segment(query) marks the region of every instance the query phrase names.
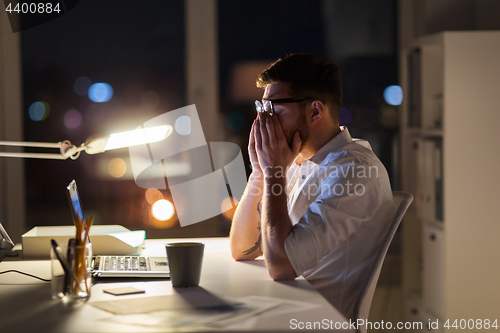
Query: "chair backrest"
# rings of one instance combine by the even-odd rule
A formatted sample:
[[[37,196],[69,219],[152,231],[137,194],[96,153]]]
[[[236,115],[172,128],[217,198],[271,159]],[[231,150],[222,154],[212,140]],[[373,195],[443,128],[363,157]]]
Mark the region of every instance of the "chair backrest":
[[[393,191],[393,195],[395,212],[391,223],[375,261],[361,293],[355,305],[354,320],[363,319],[367,321],[373,297],[380,273],[386,254],[394,236],[402,219],[408,208],[413,200],[412,194],[399,191]],[[366,333],[366,326],[363,325],[358,328],[357,332]]]

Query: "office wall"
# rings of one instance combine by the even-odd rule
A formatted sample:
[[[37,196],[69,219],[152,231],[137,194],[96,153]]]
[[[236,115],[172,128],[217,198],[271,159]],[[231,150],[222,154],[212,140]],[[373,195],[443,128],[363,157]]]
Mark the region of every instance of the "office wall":
[[[195,0],[185,0],[186,38],[186,83],[187,105],[196,104],[202,124],[204,124],[204,131],[207,141],[216,141],[222,139],[219,112],[219,92],[217,36],[218,32],[217,21],[217,2],[214,0],[200,2]]]
[[[3,9],[0,13],[0,141],[22,141],[22,130],[21,74],[20,66],[19,33],[13,34],[6,13]],[[24,233],[25,217],[24,172],[24,164],[22,159],[8,158],[0,158],[0,221],[15,242],[20,241],[22,233]]]

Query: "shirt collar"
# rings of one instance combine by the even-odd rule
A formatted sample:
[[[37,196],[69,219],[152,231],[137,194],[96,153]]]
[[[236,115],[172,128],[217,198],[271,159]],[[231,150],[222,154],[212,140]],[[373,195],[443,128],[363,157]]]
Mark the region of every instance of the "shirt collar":
[[[334,137],[322,147],[318,151],[310,160],[316,164],[320,164],[328,155],[328,154],[332,152],[337,151],[342,147],[349,143],[354,142],[346,126],[341,126],[340,128],[341,132]]]

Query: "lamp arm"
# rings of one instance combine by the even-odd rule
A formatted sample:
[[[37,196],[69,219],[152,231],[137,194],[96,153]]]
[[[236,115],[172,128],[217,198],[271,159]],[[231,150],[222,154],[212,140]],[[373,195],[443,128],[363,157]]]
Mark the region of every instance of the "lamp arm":
[[[84,145],[77,147],[67,140],[61,142],[55,143],[22,142],[18,141],[0,141],[0,146],[34,147],[35,148],[59,148],[59,154],[53,153],[36,153],[14,152],[0,152],[0,157],[11,157],[30,158],[51,159],[55,159],[64,160],[70,158],[74,160],[78,158],[82,150],[86,150]]]
[[[61,144],[60,149],[61,155],[64,156],[64,159],[71,158],[72,160],[76,160],[79,156],[81,151],[86,149],[86,148],[85,144],[83,144],[79,147],[77,147],[67,140],[64,141],[59,143]]]
[[[67,140],[61,142],[55,143],[23,142],[9,141],[0,141],[0,146],[34,147],[35,148],[59,148],[59,154],[41,153],[11,152],[0,152],[0,157],[9,157],[32,158],[66,160],[68,157],[74,160],[79,157],[81,151],[83,150],[88,154],[95,154],[102,153],[108,150],[133,146],[161,141],[168,137],[173,131],[172,125],[161,125],[156,127],[141,128],[130,131],[115,133],[108,136],[95,136],[90,138],[84,143],[77,147]]]

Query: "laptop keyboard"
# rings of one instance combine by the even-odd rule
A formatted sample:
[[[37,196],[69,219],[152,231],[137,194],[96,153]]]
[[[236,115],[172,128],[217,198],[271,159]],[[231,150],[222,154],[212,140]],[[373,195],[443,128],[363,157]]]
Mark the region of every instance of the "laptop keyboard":
[[[146,257],[128,256],[106,256],[104,257],[97,257],[94,263],[94,269],[99,270],[101,260],[104,260],[101,270],[106,271],[146,271],[148,270]]]

